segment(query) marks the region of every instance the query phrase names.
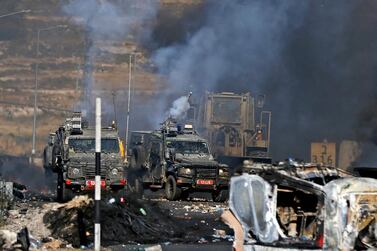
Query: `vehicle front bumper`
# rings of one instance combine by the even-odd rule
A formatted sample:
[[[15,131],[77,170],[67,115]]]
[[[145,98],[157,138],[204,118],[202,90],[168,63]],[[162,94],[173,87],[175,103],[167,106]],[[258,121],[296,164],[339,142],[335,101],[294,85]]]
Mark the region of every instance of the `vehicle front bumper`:
[[[72,189],[74,191],[87,191],[94,190],[95,188],[95,180],[93,179],[87,179],[83,178],[79,179],[70,179],[68,178],[64,180],[64,181],[66,185],[66,188]],[[125,188],[125,187],[127,183],[126,179],[122,178],[123,179],[101,179],[101,190],[117,190]]]
[[[181,187],[195,190],[199,191],[208,190],[218,190],[227,189],[229,184],[229,178],[225,177],[219,177],[215,179],[211,178],[202,178],[179,176],[177,176],[177,186]],[[198,184],[198,180],[210,180],[214,183],[210,184]]]

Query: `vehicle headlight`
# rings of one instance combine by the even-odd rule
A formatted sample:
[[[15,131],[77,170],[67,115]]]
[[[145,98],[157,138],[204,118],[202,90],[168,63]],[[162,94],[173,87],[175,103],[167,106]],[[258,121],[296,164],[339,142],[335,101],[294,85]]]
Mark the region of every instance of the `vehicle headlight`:
[[[218,172],[220,176],[223,176],[228,174],[229,173],[225,170],[220,168]]]
[[[183,175],[192,175],[193,174],[193,170],[190,168],[181,168],[179,171],[180,174]]]
[[[80,171],[78,168],[73,168],[72,172],[74,176],[75,175],[76,176],[77,175],[81,172]]]
[[[71,177],[75,177],[79,176],[80,172],[80,169],[76,168],[70,168],[69,171],[69,176]]]
[[[118,169],[115,168],[111,170],[111,174],[114,176],[118,175]]]

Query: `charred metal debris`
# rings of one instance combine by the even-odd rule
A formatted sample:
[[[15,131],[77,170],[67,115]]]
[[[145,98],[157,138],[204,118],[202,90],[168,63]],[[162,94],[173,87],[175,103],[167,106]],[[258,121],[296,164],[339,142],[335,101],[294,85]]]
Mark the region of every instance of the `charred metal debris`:
[[[289,160],[275,165],[269,164],[245,163],[248,173],[232,178],[229,202],[231,212],[224,212],[223,218],[235,231],[235,238],[234,247],[238,250],[275,250],[287,248],[306,249],[355,250],[377,248],[377,180],[369,178],[360,178],[333,167],[322,166]]]

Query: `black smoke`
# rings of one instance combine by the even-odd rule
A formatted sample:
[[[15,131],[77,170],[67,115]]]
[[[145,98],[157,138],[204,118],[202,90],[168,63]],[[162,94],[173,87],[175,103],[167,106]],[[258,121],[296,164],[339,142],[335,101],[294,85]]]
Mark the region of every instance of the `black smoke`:
[[[272,139],[272,153],[274,158],[279,159],[290,156],[308,159],[310,142],[324,140],[339,142],[343,139],[360,139],[360,134],[366,135],[363,140],[372,140],[376,131],[376,106],[372,105],[376,99],[377,55],[375,53],[377,45],[377,4],[374,0],[358,1],[347,1],[333,0],[309,1],[293,0],[289,1],[265,0],[230,0],[214,1],[205,1],[205,8],[198,8],[199,24],[185,33],[185,25],[181,26],[184,37],[180,36],[176,41],[161,41],[152,43],[164,45],[154,51],[153,58],[161,74],[167,76],[171,93],[181,92],[190,85],[194,92],[217,91],[249,92],[266,95],[267,108],[273,112]]]

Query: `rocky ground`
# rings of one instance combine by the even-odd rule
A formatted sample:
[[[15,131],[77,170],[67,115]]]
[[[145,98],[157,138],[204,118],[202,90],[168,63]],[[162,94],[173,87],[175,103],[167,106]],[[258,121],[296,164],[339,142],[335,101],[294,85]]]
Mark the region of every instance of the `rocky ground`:
[[[232,232],[220,219],[221,212],[228,205],[219,203],[210,202],[205,198],[192,198],[188,201],[177,201],[173,202],[165,200],[158,195],[147,196],[143,200],[126,197],[126,203],[118,203],[106,198],[101,205],[102,223],[102,243],[106,248],[123,250],[126,248],[139,247],[142,243],[151,245],[160,244],[163,250],[186,250],[188,246],[198,250],[206,250],[211,247],[217,247],[230,248],[233,240]],[[28,229],[32,248],[58,249],[63,248],[69,249],[82,248],[90,248],[93,244],[93,201],[86,196],[80,196],[65,204],[54,203],[52,194],[31,194],[26,199],[16,201],[6,220],[5,224],[0,228],[0,236],[4,236],[6,232],[17,233],[24,228]],[[200,247],[205,249],[196,249]]]

